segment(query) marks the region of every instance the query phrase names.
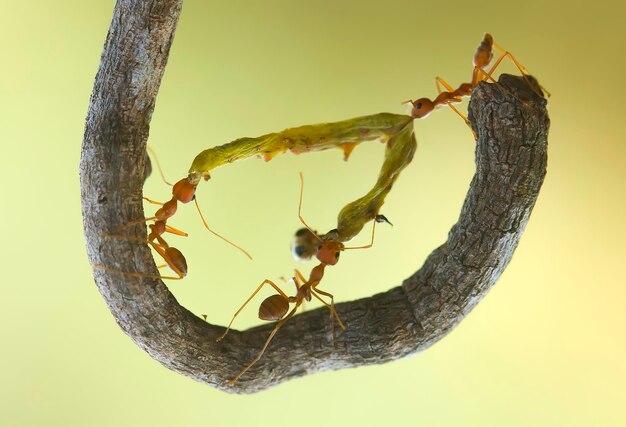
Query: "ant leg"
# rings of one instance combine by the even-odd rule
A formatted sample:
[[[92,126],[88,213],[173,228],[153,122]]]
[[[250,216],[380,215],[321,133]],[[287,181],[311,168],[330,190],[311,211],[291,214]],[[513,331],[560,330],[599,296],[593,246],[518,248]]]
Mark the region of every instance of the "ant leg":
[[[151,217],[148,217],[143,219],[132,221],[121,226],[117,228],[118,232],[125,229],[137,224],[144,223],[150,221],[159,219],[155,216]]]
[[[229,382],[230,385],[234,385],[255,363],[259,361],[262,356],[273,338],[282,325],[293,316],[298,308],[297,302],[296,305],[292,311],[285,317],[278,322],[268,337],[263,347],[258,355],[253,359],[251,363],[244,368],[234,379]]]
[[[477,136],[472,127],[469,121],[466,116],[462,113],[450,102],[445,103],[458,115],[463,119],[465,123],[469,128],[472,133],[475,140],[477,140]],[[451,87],[445,80],[440,77],[436,77],[436,85],[438,93],[442,93],[441,86],[442,84],[448,92],[454,92],[454,88]]]
[[[462,113],[450,102],[445,103],[458,115],[463,119],[465,123],[470,129],[473,135],[475,140],[477,140],[477,137],[469,121],[466,116]],[[440,77],[436,77],[436,84],[438,92],[442,93],[440,85],[444,86],[448,92],[454,92],[454,90],[445,80]]]
[[[146,146],[147,151],[154,157],[158,169],[162,179],[164,183],[170,186],[174,185],[167,181],[157,155],[156,154],[155,150],[150,147],[151,146]]]
[[[463,119],[465,123],[469,128],[475,140],[476,142],[477,140],[477,136],[472,127],[469,121],[465,115],[463,114],[455,107],[449,102],[447,102],[447,105],[458,115]]]
[[[435,79],[436,81],[436,87],[439,95],[442,91],[441,86],[443,85],[448,92],[454,92],[454,88],[453,88],[442,78],[437,76]]]
[[[154,237],[160,242],[158,244],[152,241],[136,237],[123,235],[113,234],[106,232],[102,232],[102,236],[104,237],[120,239],[124,240],[133,241],[140,243],[146,243],[154,247],[157,246],[165,250],[169,245],[159,236]]]
[[[494,42],[494,47],[495,47],[502,52],[501,57],[498,59],[501,61],[503,57],[508,56],[516,66],[522,74],[526,74],[526,75],[530,74],[522,64],[508,51],[503,48],[498,44]]]
[[[479,72],[483,71],[482,72],[484,76],[480,78],[482,79],[480,80],[492,79],[492,76],[495,71],[498,67],[502,61],[507,55],[507,51],[503,51],[503,52],[498,58],[488,72],[482,69],[481,68]],[[518,67],[518,68],[522,73],[523,75],[527,74],[523,70]]]
[[[436,77],[436,87],[438,94],[441,94],[443,91],[441,87],[440,80],[439,82],[440,78],[438,77]],[[448,91],[449,91],[451,92],[452,91],[448,89]]]
[[[333,347],[337,349],[336,342],[336,332],[334,324],[334,320],[336,319],[343,330],[347,329],[344,324],[340,318],[334,306],[334,298],[332,294],[325,292],[320,290],[315,287],[312,287],[311,292],[313,296],[314,296],[326,306],[329,308],[331,324],[331,330],[333,343]],[[320,297],[318,293],[330,298],[331,302],[330,305]]]
[[[180,280],[186,276],[186,262],[183,255],[178,249],[170,247],[160,236],[155,236],[159,243],[150,240],[146,240],[129,236],[117,235],[104,232],[102,235],[106,237],[122,239],[142,243],[147,243],[158,253],[177,276],[177,277],[154,275],[136,272],[126,272],[99,265],[99,264],[93,266],[97,268],[116,272],[133,276],[139,277],[156,278],[172,280]],[[177,262],[171,257],[174,256],[179,257]],[[168,255],[167,250],[169,250],[172,256]],[[181,271],[182,267],[185,271]]]
[[[492,76],[492,74],[503,58],[503,56],[500,56],[494,65],[489,72],[488,72],[481,68],[475,67],[475,73],[482,75],[476,82],[474,86],[478,84],[479,82],[488,80],[494,83],[498,83]],[[519,103],[525,103],[520,98],[507,88],[503,85],[503,89],[516,99]],[[525,74],[522,74],[522,76],[533,92],[537,93],[532,87]],[[538,95],[542,96],[541,94]]]
[[[299,200],[298,215],[299,219],[304,226],[320,241],[322,241],[322,240],[317,234],[304,220],[301,214],[302,202],[303,198],[304,180],[302,172],[299,172],[299,174],[301,182],[301,186]]]
[[[225,337],[229,331],[233,322],[243,309],[250,301],[262,288],[265,284],[269,284],[286,299],[290,298],[277,286],[277,285],[268,279],[267,279],[262,282],[252,294],[236,312],[230,322],[225,332],[216,339],[217,342],[221,341]]]
[[[345,330],[346,328],[344,324],[339,317],[334,305],[334,296],[327,292],[321,290],[317,288],[317,285],[312,286],[313,291],[318,293],[327,297],[331,300],[331,303],[329,304],[322,299],[318,295],[317,298],[328,307],[331,312],[331,316],[336,318],[341,328]]]
[[[334,315],[334,309],[332,305],[330,305],[319,296],[312,288],[310,291],[312,295],[326,306],[329,308],[330,314],[330,318],[331,330],[333,346],[335,348],[337,348],[336,343],[336,335],[334,323],[335,318]]]
[[[297,279],[296,284],[297,288],[299,289],[303,284],[307,282],[307,281],[304,275],[297,269],[294,270],[296,276],[295,278]]]
[[[181,236],[187,237],[188,235],[187,233],[170,226],[166,225],[165,227],[165,231],[169,233]]]
[[[495,43],[494,44],[495,47],[502,52],[500,56],[493,65],[487,73],[483,70],[483,73],[486,73],[486,78],[493,79],[491,78],[496,69],[504,58],[507,57],[512,61],[521,73],[524,79],[532,90],[539,95],[543,97],[543,94],[537,92],[527,77],[530,73],[526,69],[512,54],[511,52],[505,50],[500,46]],[[551,93],[542,86],[540,85],[541,90],[545,91],[547,96],[550,97]]]
[[[160,245],[150,241],[147,241],[126,236],[120,236],[107,234],[106,237],[121,238],[131,240],[136,240],[141,242],[145,242],[151,245],[160,256],[165,260],[167,264],[174,272],[177,276],[176,277],[172,276],[154,275],[145,273],[135,272],[129,272],[116,269],[98,264],[93,264],[93,267],[99,269],[107,271],[115,272],[126,275],[136,277],[142,277],[155,279],[180,280],[184,278],[185,276],[166,253],[165,249]]]
[[[296,293],[307,281],[303,274],[297,269],[294,269],[294,277],[293,277],[296,288]],[[302,300],[302,312],[306,311],[306,300]]]
[[[143,197],[143,200],[149,203],[161,206],[165,205],[164,204],[164,203],[156,201],[146,197]]]
[[[210,228],[203,215],[197,200],[194,196],[194,201],[199,214],[204,225],[207,230],[217,237],[239,250],[243,253],[252,261],[252,256],[245,250],[241,247],[227,239]]]
[[[296,288],[296,293],[297,291],[301,285],[301,284],[298,278],[295,277],[295,276],[288,280],[284,276],[280,276],[281,281],[286,284],[291,281],[293,282]]]
[[[136,272],[130,272],[112,268],[108,267],[98,264],[92,264],[92,267],[98,269],[117,273],[129,276],[138,277],[142,277],[151,279],[172,280],[180,280],[184,278],[180,276],[173,277],[175,276],[150,275],[152,274]]]
[[[480,82],[485,80],[489,80],[493,83],[497,83],[498,82],[482,68],[475,66],[474,67],[472,73],[472,78],[471,85],[472,89],[476,87]]]
[[[375,220],[374,219],[373,223],[371,241],[369,244],[363,246],[353,247],[345,247],[344,250],[359,249],[365,249],[370,248],[373,246],[376,226],[377,221]],[[375,217],[378,216],[378,213],[376,213]]]
[[[185,277],[187,273],[187,266],[185,258],[179,250],[175,248],[169,247],[165,241],[161,237],[157,236],[157,238],[161,245],[157,244],[152,241],[147,241],[155,250],[165,261],[170,268],[181,278]],[[178,259],[173,259],[176,257]]]

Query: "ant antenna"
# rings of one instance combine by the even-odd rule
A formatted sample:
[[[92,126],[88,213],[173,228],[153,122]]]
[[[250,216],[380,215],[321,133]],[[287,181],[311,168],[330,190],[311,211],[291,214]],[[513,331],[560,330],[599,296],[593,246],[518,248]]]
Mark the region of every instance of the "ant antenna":
[[[151,154],[155,161],[160,174],[162,179],[167,185],[172,186],[173,186],[165,177],[164,173],[158,158],[155,151],[148,144],[146,147],[147,151]]]
[[[370,248],[373,246],[374,242],[375,231],[377,222],[379,222],[378,219],[379,217],[377,213],[374,219],[372,229],[371,242],[368,244],[363,246],[353,247],[344,247],[344,250],[361,249],[365,249]]]
[[[267,338],[263,347],[257,356],[232,380],[228,382],[230,385],[234,385],[255,363],[259,361],[273,338],[284,323],[290,319],[296,312],[298,308],[298,303],[289,313],[289,314],[280,320]]]
[[[203,215],[197,200],[194,196],[194,201],[202,221],[206,229],[217,237],[241,251],[243,253],[251,260],[253,259],[251,255],[244,249],[233,242],[227,239],[210,228]]]
[[[303,197],[304,182],[303,173],[299,172],[300,179],[301,181],[301,185],[299,201],[298,215],[299,219],[302,223],[319,241],[323,243],[323,241],[317,234],[304,220],[301,214],[301,210]]]

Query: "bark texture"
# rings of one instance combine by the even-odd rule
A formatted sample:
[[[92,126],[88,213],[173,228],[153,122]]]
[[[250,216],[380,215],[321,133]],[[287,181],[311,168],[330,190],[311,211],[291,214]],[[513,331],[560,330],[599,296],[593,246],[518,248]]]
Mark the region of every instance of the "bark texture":
[[[469,118],[479,138],[476,148],[476,170],[458,221],[452,228],[446,243],[434,250],[422,267],[401,285],[379,295],[338,305],[337,310],[349,329],[337,333],[337,348],[333,348],[327,309],[323,308],[296,316],[285,325],[273,341],[261,361],[233,386],[227,383],[257,354],[273,325],[268,324],[242,332],[233,330],[221,344],[214,341],[224,328],[208,324],[179,305],[162,281],[123,275],[94,268],[95,282],[119,325],[136,344],[165,366],[191,378],[229,392],[248,393],[259,391],[287,380],[320,371],[382,363],[417,353],[445,336],[488,292],[509,262],[531,213],[546,171],[548,119],[543,98],[538,96],[522,78],[503,75],[498,84],[480,84],[472,96]],[[121,270],[158,274],[149,247],[145,244],[146,230],[142,223],[131,229],[137,241],[104,237],[103,233],[113,233],[120,226],[143,217],[142,186],[145,174],[145,149],[151,116],[183,0],[167,1],[118,0],[97,75],[87,118],[80,167],[84,229],[89,261]]]

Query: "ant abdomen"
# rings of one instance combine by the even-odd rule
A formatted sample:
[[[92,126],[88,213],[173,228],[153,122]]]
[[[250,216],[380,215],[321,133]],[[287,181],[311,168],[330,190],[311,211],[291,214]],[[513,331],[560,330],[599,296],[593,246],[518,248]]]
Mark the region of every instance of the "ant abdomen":
[[[493,37],[489,33],[485,33],[484,37],[476,51],[473,59],[473,63],[475,67],[482,68],[486,67],[491,61],[493,57],[492,49],[493,45]]]
[[[188,269],[185,257],[179,250],[173,247],[169,247],[165,249],[165,258],[167,262],[174,271],[178,273],[183,277],[187,275]]]
[[[261,320],[274,321],[279,320],[283,318],[287,312],[289,308],[289,304],[288,299],[278,293],[267,298],[262,302],[260,306],[258,315]]]

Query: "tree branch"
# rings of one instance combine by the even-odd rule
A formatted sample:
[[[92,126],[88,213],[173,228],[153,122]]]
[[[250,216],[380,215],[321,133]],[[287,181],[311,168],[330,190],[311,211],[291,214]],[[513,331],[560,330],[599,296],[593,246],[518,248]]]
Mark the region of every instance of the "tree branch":
[[[338,334],[337,349],[333,348],[327,308],[319,309],[296,316],[282,328],[259,363],[233,387],[227,383],[257,354],[273,325],[265,325],[242,332],[232,331],[222,343],[214,342],[224,327],[211,325],[196,317],[179,304],[160,280],[131,277],[98,269],[94,270],[95,281],[117,322],[136,344],[168,368],[201,382],[229,392],[248,393],[262,390],[286,380],[320,371],[387,362],[421,351],[446,335],[488,292],[508,263],[526,224],[545,175],[548,122],[544,99],[534,94],[522,78],[502,76],[499,84],[480,84],[472,96],[469,117],[479,137],[476,153],[477,172],[473,179],[458,222],[450,231],[448,241],[432,253],[423,266],[400,286],[372,297],[341,304],[336,307],[349,329]],[[120,226],[143,217],[142,196],[146,145],[150,120],[183,0],[142,1],[138,0],[118,0],[97,75],[87,118],[80,168],[85,238],[90,262],[122,270],[158,274],[148,246],[137,241],[103,237],[104,232],[113,233]],[[140,241],[146,238],[145,225],[139,224],[130,230]]]

